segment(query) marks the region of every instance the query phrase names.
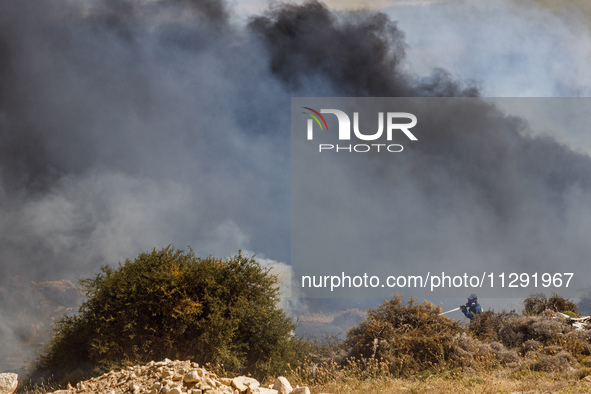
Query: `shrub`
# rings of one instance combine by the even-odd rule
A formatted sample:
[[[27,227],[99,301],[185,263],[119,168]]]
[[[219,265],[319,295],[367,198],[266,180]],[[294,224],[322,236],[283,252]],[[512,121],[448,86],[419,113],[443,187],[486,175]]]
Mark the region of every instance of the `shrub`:
[[[523,313],[527,315],[538,315],[542,313],[547,309],[547,305],[548,301],[546,295],[543,293],[531,293],[524,301],[524,309]]]
[[[527,355],[528,356],[521,368],[526,368],[533,371],[550,372],[557,372],[569,370],[576,364],[576,361],[570,353],[564,352],[560,352],[550,355],[533,352]]]
[[[282,371],[290,357],[298,349],[298,341],[291,333],[295,326],[277,306],[278,297],[277,278],[251,258],[238,254],[227,260],[196,257],[192,251],[186,253],[169,246],[161,250],[141,254],[133,261],[128,260],[114,269],[105,265],[97,276],[80,280],[87,297],[76,316],[62,318],[55,324],[54,335],[38,362],[37,373],[53,374],[57,378],[75,380],[92,373],[128,363],[139,363],[166,358],[191,360],[201,363],[224,364],[224,368],[237,372],[250,372],[259,377]]]
[[[346,343],[350,351],[350,356],[361,360],[371,358],[382,361],[388,365],[392,374],[397,375],[409,375],[432,368],[439,363],[449,361],[452,355],[452,344],[454,335],[463,331],[458,322],[439,315],[441,309],[426,301],[420,305],[413,297],[407,303],[403,302],[402,295],[397,294],[390,300],[368,311],[366,320],[348,331]]]
[[[562,297],[555,293],[548,299],[544,293],[534,293],[524,300],[524,314],[529,315],[541,315],[546,309],[556,312],[570,312],[578,314],[578,308],[576,304],[568,299]]]
[[[456,365],[469,368],[474,371],[475,369],[482,370],[488,370],[497,365],[508,365],[518,363],[519,357],[515,351],[507,349],[504,345],[498,342],[486,343],[482,343],[471,336],[462,333],[455,335],[452,347]]]
[[[499,332],[504,325],[510,320],[518,316],[514,311],[502,311],[497,313],[493,311],[486,311],[474,316],[470,324],[470,332],[481,341],[486,342],[499,341]]]
[[[576,304],[568,299],[562,297],[555,293],[553,293],[553,296],[549,298],[548,303],[548,309],[558,312],[572,312],[572,314],[578,315],[578,308]]]
[[[591,348],[590,339],[591,335],[588,330],[573,330],[562,337],[557,343],[566,351],[570,352],[573,356],[579,360],[582,360],[586,357],[591,355]]]
[[[533,316],[522,316],[513,318],[506,322],[503,327],[499,330],[499,340],[506,346],[510,348],[517,348],[522,346],[531,340],[539,342],[543,346],[556,344],[561,335],[565,330],[570,332],[571,328],[548,316]]]
[[[499,362],[503,365],[515,364],[519,362],[519,357],[517,353],[513,350],[509,350],[502,344],[498,342],[493,342],[489,344],[496,358]]]
[[[506,346],[519,349],[522,355],[526,355],[530,353],[543,353],[549,355],[554,355],[564,350],[576,358],[581,360],[585,357],[591,355],[591,346],[590,341],[591,335],[588,330],[575,330],[562,319],[554,319],[549,316],[522,316],[509,320],[499,332],[499,337]]]
[[[533,339],[529,339],[527,340],[521,344],[521,348],[520,349],[522,353],[524,355],[530,352],[540,352],[543,348],[544,347],[542,343]]]

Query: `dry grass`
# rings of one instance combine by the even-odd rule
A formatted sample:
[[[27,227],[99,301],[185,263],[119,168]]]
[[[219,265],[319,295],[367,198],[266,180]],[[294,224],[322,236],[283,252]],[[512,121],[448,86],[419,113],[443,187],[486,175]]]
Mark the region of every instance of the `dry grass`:
[[[439,374],[425,374],[413,378],[403,379],[386,376],[363,380],[355,379],[338,379],[309,385],[313,393],[349,394],[372,393],[435,393],[441,394],[450,393],[560,393],[591,393],[591,382],[581,378],[577,372],[561,373],[544,373],[528,370],[515,371],[509,368],[503,368],[490,372],[484,373],[471,370],[454,370]]]
[[[287,377],[295,384],[309,386],[313,393],[503,393],[576,393],[591,392],[591,330],[576,331],[566,320],[554,316],[553,310],[576,310],[568,301],[554,294],[551,298],[539,294],[529,297],[529,314],[519,315],[513,311],[496,313],[491,311],[479,315],[468,329],[439,314],[438,308],[428,302],[416,303],[414,299],[404,303],[400,295],[369,311],[366,320],[357,327],[348,331],[348,340],[343,344],[337,344],[340,351],[349,350],[349,358],[328,360],[318,357],[308,360],[290,370]],[[326,354],[333,344],[329,343],[322,350]]]
[[[361,382],[356,386],[328,385],[311,388],[313,393],[319,393],[345,394],[377,393],[436,393],[440,394],[451,393],[565,393],[585,393],[591,392],[591,383],[581,381],[546,381],[537,379],[528,381],[518,381],[491,377],[450,380],[439,378],[433,378],[426,381],[414,381],[390,379],[377,382]]]

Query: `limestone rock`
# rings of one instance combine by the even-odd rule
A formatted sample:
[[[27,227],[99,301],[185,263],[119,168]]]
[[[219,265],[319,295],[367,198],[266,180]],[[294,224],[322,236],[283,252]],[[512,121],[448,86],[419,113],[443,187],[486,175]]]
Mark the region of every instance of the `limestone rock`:
[[[166,360],[157,362],[152,361],[145,365],[129,367],[118,371],[111,371],[100,376],[78,383],[75,389],[69,386],[67,390],[57,391],[52,394],[98,393],[117,394],[256,394],[293,394],[290,383],[284,378],[277,379],[276,384],[279,390],[272,386],[268,388],[262,388],[256,379],[244,376],[233,378],[218,377],[215,373],[199,367],[199,365],[190,361]],[[10,393],[13,391],[0,391],[0,394]],[[301,390],[300,394],[310,392]]]
[[[187,373],[184,378],[184,382],[188,383],[192,383],[197,382],[201,380],[199,375],[197,371],[193,370]]]
[[[304,386],[303,387],[299,387],[295,389],[290,393],[292,394],[311,394],[310,390],[308,387]]]
[[[260,386],[260,383],[255,379],[249,377],[243,376],[241,376],[236,378],[232,379],[232,386],[238,390],[242,393],[246,393],[249,388],[254,389]]]
[[[248,394],[278,394],[278,391],[274,389],[265,388],[261,387],[256,387],[258,388],[250,389],[248,390]]]
[[[0,376],[0,394],[8,394],[12,393],[16,390],[18,383],[18,375],[14,373],[2,373]]]
[[[290,394],[293,390],[293,389],[290,383],[285,377],[281,376],[277,378],[272,388],[278,392],[280,394]]]

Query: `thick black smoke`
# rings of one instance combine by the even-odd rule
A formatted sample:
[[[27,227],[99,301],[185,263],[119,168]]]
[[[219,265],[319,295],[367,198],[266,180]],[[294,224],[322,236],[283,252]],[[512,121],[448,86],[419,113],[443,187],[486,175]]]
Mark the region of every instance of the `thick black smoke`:
[[[290,262],[290,98],[297,96],[450,96],[478,97],[478,90],[468,83],[459,82],[435,65],[432,74],[420,77],[405,71],[405,52],[410,51],[397,24],[384,14],[366,11],[335,13],[319,2],[277,5],[245,26],[233,22],[232,10],[220,1],[161,0],[157,1],[105,0],[73,1],[7,0],[0,3],[0,243],[0,285],[7,288],[15,274],[34,281],[69,279],[93,274],[101,264],[113,264],[154,247],[191,245],[197,254],[226,256],[242,248],[274,261]],[[589,194],[590,159],[548,138],[528,136],[525,125],[498,112],[495,108],[479,101],[473,108],[473,118],[486,132],[431,127],[413,160],[400,167],[379,160],[369,162],[368,185],[375,179],[385,189],[390,179],[406,188],[396,193],[419,198],[413,201],[427,213],[471,230],[475,224],[464,212],[475,212],[480,219],[478,229],[491,245],[513,239],[514,234],[538,224],[538,213],[547,212],[547,218],[564,222],[559,229],[572,232],[574,226],[562,214],[572,215]],[[3,314],[0,320],[5,337],[23,330],[23,323]],[[547,233],[535,242],[552,238],[554,230],[546,226]],[[521,243],[518,239],[507,248],[514,252]]]
[[[353,13],[345,16],[337,16],[319,2],[311,1],[302,5],[286,4],[270,11],[268,15],[254,18],[249,25],[266,45],[269,51],[270,70],[289,86],[304,90],[310,96],[332,94],[336,96],[404,97],[425,96],[474,96],[478,93],[474,87],[464,87],[456,82],[443,70],[438,69],[426,78],[414,79],[401,70],[407,48],[404,39],[404,34],[388,16],[382,13],[368,12]],[[329,85],[329,89],[321,94],[314,89],[314,79]]]

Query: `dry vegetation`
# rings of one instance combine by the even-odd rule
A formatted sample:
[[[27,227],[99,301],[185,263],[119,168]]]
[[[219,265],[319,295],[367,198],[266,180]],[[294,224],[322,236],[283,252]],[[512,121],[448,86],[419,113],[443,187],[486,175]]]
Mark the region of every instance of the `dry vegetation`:
[[[555,294],[549,298],[542,294],[533,294],[524,301],[524,313],[487,311],[475,317],[468,327],[440,313],[440,308],[428,302],[419,303],[414,299],[405,302],[401,294],[368,311],[365,320],[347,332],[347,338],[328,337],[323,340],[299,342],[299,353],[309,356],[292,361],[275,359],[275,363],[284,362],[287,368],[277,369],[261,378],[264,384],[272,383],[278,375],[285,375],[293,385],[308,386],[315,393],[426,393],[561,392],[570,393],[591,392],[591,330],[574,328],[567,319],[554,312],[560,312],[575,316],[579,313],[575,304]],[[209,365],[219,376],[232,377],[243,371],[229,370],[225,367]],[[20,392],[47,392],[49,387],[33,386],[21,387]]]
[[[473,393],[514,392],[561,392],[570,393],[591,392],[591,330],[576,330],[566,319],[555,316],[554,311],[577,315],[576,304],[555,294],[549,298],[542,294],[532,294],[524,303],[524,313],[487,311],[477,317],[468,328],[445,316],[439,316],[440,309],[428,302],[418,303],[413,299],[405,303],[400,295],[369,311],[366,320],[348,332],[347,340],[340,342],[334,339],[316,344],[318,351],[300,365],[293,367],[288,374],[290,381],[311,387],[313,392],[346,393],[422,393],[427,392],[448,393],[469,392]]]

